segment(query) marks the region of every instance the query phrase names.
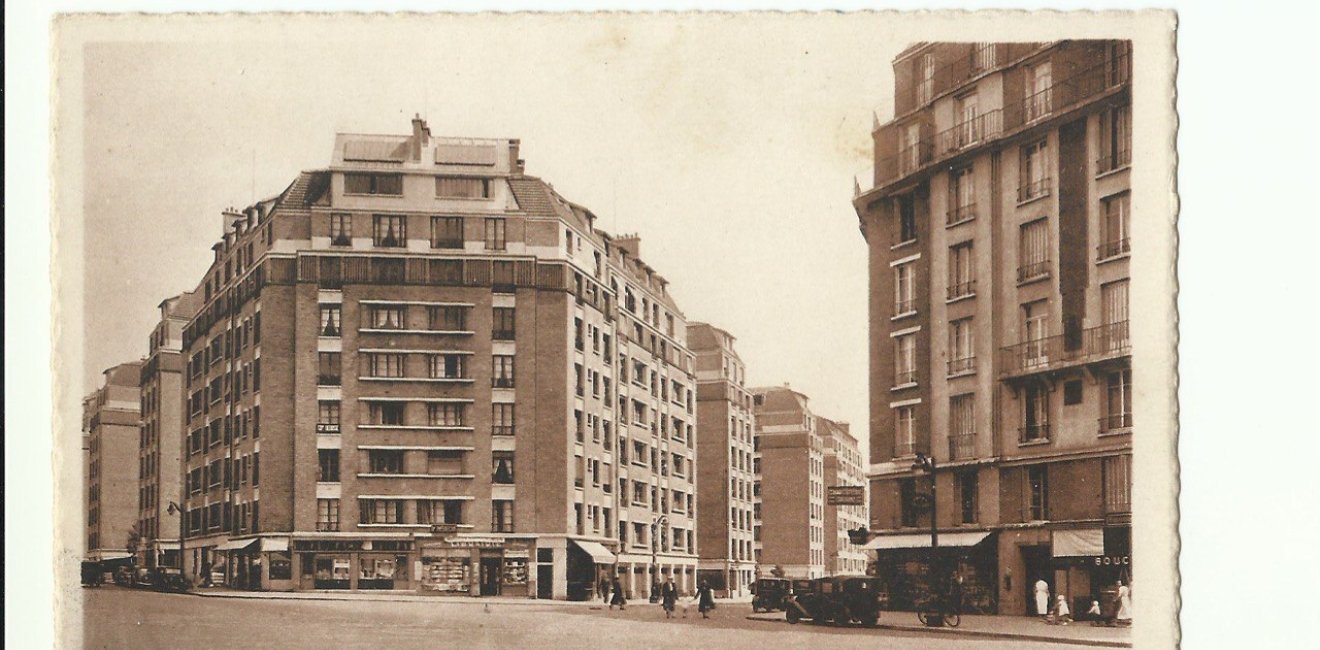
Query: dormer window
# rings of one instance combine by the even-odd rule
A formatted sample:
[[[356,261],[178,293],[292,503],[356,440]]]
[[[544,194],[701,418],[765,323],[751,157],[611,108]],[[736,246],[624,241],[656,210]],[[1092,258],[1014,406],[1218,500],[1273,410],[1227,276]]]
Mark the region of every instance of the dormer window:
[[[344,173],[344,179],[345,185],[344,194],[384,195],[402,196],[402,174],[362,173]]]

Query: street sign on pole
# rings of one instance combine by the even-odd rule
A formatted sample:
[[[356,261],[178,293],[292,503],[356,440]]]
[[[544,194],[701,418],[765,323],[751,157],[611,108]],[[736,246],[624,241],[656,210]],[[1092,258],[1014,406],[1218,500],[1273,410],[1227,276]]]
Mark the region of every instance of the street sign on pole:
[[[836,506],[865,505],[865,486],[838,485],[838,486],[827,486],[827,505]]]

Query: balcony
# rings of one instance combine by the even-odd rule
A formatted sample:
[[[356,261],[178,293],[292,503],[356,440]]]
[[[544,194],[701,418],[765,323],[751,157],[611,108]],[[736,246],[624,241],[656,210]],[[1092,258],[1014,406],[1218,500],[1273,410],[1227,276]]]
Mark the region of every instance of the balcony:
[[[900,150],[895,161],[899,176],[907,176],[932,160],[933,146],[927,139],[921,139]]]
[[[900,458],[914,456],[916,452],[916,445],[915,441],[896,441],[895,444],[894,458]]]
[[[1055,81],[1049,86],[1024,97],[1021,102],[1014,102],[1007,105],[1004,120],[1005,131],[1040,121],[1066,111],[1075,105],[1126,83],[1130,77],[1130,56],[1121,55],[1103,61],[1067,77]]]
[[[1132,415],[1129,411],[1128,413],[1117,413],[1099,417],[1099,430],[1100,434],[1119,432],[1119,431],[1131,429],[1132,425]]]
[[[951,285],[947,289],[947,300],[954,300],[965,297],[975,295],[976,280],[968,280],[963,282]]]
[[[1046,443],[1050,441],[1050,425],[1047,423],[1038,423],[1040,424],[1027,425],[1019,428],[1019,445]]]
[[[915,299],[904,300],[896,301],[894,307],[894,313],[895,317],[916,313],[916,303]]]
[[[949,210],[946,214],[946,226],[951,226],[967,222],[973,220],[976,215],[976,205],[974,202],[969,204],[955,207]]]
[[[954,460],[961,460],[975,457],[975,433],[965,433],[963,434],[950,434],[949,438],[950,454],[950,458]]]
[[[966,120],[937,134],[935,141],[936,156],[946,156],[976,145],[997,137],[1003,132],[1003,112],[999,108]]]
[[[1053,371],[1130,355],[1130,343],[1128,333],[1128,320],[1087,329],[1081,332],[1075,345],[1067,345],[1063,335],[1048,337],[1002,348],[1000,361],[1002,378],[1006,378]]]
[[[319,373],[318,376],[318,386],[341,386],[341,377],[336,374]]]
[[[1101,175],[1121,169],[1130,165],[1130,149],[1121,149],[1110,155],[1100,157],[1097,161],[1097,175]]]
[[[1129,238],[1125,237],[1115,241],[1104,243],[1097,246],[1097,261],[1102,261],[1114,258],[1127,253],[1130,251],[1129,242]]]
[[[917,380],[917,374],[915,369],[911,370],[896,371],[895,376],[895,387],[916,384]]]
[[[1031,181],[1026,181],[1021,184],[1018,189],[1018,204],[1024,203],[1051,195],[1052,179],[1047,177]]]
[[[1017,273],[1017,282],[1020,284],[1036,280],[1050,277],[1051,271],[1051,262],[1047,260],[1046,261],[1036,262],[1020,266]]]
[[[976,358],[972,356],[961,358],[948,360],[948,375],[952,376],[971,373],[975,372],[976,366]]]

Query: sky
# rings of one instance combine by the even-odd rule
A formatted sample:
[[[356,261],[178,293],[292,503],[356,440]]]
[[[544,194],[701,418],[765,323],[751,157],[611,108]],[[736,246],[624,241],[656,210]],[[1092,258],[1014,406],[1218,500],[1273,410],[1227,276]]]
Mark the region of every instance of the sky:
[[[82,51],[82,213],[84,257],[84,390],[94,389],[103,368],[144,355],[161,299],[194,287],[208,265],[224,208],[280,193],[302,170],[327,166],[335,132],[407,134],[414,113],[426,118],[434,135],[520,138],[527,172],[546,179],[564,196],[595,211],[605,231],[641,235],[641,257],[671,281],[671,291],[688,320],[709,322],[734,334],[752,386],[788,384],[809,396],[815,413],[850,422],[859,440],[867,441],[866,249],[851,202],[854,175],[869,173],[873,111],[884,121],[892,88],[891,58],[908,43],[877,17],[825,15],[790,20],[783,16],[518,17],[366,18],[351,26],[325,19],[175,23],[89,42]]]

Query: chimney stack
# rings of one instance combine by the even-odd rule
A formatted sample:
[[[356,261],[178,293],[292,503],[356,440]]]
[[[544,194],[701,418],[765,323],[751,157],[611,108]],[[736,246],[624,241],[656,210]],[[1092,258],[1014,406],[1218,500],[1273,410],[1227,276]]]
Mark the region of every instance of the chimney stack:
[[[635,259],[640,259],[640,237],[636,234],[627,234],[614,237],[613,244]]]
[[[422,149],[428,146],[429,142],[430,132],[426,122],[421,118],[419,114],[415,114],[415,116],[412,120],[412,135],[409,142],[409,147],[410,159],[413,161],[420,161]]]

